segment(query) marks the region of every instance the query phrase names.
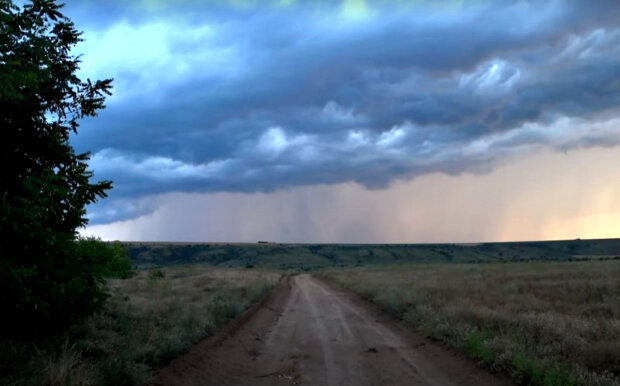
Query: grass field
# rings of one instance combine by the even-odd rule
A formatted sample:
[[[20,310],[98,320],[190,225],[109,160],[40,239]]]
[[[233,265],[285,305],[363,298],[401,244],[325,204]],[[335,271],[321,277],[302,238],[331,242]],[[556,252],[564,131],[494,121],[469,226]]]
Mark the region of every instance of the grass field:
[[[26,345],[0,339],[0,385],[136,385],[148,380],[152,373],[204,336],[211,334],[273,288],[285,271],[236,268],[218,268],[205,264],[281,268],[290,271],[314,270],[331,266],[340,267],[316,271],[360,294],[423,334],[456,347],[486,367],[509,375],[520,384],[557,385],[620,385],[620,261],[617,253],[620,240],[576,241],[563,242],[456,245],[248,245],[172,244],[133,245],[134,261],[145,267],[169,264],[173,267],[144,269],[129,279],[108,281],[111,298],[105,309],[61,336],[47,342]],[[548,259],[561,261],[516,262]],[[189,262],[205,265],[180,265]],[[425,264],[437,261],[443,264]]]
[[[37,347],[5,341],[0,342],[0,384],[23,385],[129,385],[140,384],[148,380],[153,372],[185,350],[200,338],[211,334],[250,305],[263,297],[275,286],[281,275],[272,271],[187,266],[173,268],[140,271],[137,275],[129,279],[109,281],[111,297],[105,310],[87,320],[63,336],[42,344]]]
[[[579,262],[483,264],[448,264],[330,269],[321,273],[378,305],[416,330],[427,336],[447,343],[461,350],[484,366],[509,375],[520,384],[555,385],[620,385],[620,260]]]

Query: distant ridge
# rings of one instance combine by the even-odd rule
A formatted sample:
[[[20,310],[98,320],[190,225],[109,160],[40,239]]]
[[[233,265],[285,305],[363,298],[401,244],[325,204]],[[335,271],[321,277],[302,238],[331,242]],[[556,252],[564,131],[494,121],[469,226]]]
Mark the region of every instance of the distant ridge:
[[[577,239],[573,240],[500,242],[482,243],[439,243],[417,244],[323,244],[301,243],[281,243],[258,241],[254,243],[204,242],[122,242],[128,249],[130,258],[135,268],[188,264],[201,264],[230,267],[260,267],[282,269],[311,270],[329,267],[346,267],[366,265],[416,263],[463,263],[596,260],[620,259],[620,239]]]

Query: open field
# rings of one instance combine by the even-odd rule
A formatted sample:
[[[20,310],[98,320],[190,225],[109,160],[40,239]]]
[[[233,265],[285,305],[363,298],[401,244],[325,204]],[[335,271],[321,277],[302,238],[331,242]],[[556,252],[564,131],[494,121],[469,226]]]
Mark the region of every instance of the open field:
[[[149,381],[154,372],[215,331],[272,289],[285,272],[271,271],[256,267],[285,265],[286,270],[308,270],[333,265],[339,266],[315,272],[368,299],[425,337],[451,345],[485,367],[511,377],[519,384],[558,385],[620,385],[620,261],[616,257],[618,240],[574,242],[455,245],[270,245],[156,244],[135,246],[159,263],[180,264],[187,257],[203,264],[144,269],[129,279],[108,281],[111,296],[106,309],[52,341],[40,343],[35,347],[0,340],[0,385],[134,385]],[[190,363],[200,363],[195,380],[209,372],[217,384],[236,384],[226,368],[258,385],[283,380],[289,382],[355,378],[362,383],[408,384],[407,379],[416,379],[423,384],[450,383],[449,378],[467,374],[470,380],[487,377],[469,364],[452,357],[451,351],[420,337],[400,331],[398,326],[351,297],[308,275],[296,276],[291,292],[282,296],[280,304],[261,308],[263,321],[256,317],[236,336],[221,345],[229,360],[219,363],[210,349],[194,355]],[[255,266],[251,269],[213,267],[201,260],[205,251],[222,259],[218,265]],[[443,257],[440,264],[422,263],[441,251],[454,253],[451,265]],[[520,250],[528,262],[508,262],[491,256],[510,256]],[[334,368],[323,359],[331,352],[334,358],[354,358]],[[481,250],[501,263],[459,263],[455,261],[479,261]],[[385,372],[392,362],[410,365]],[[456,366],[462,368],[451,375],[444,370]],[[542,261],[546,255],[562,261]],[[460,248],[474,255],[459,255]],[[414,260],[400,259],[407,252]],[[404,376],[390,381],[392,373]],[[419,264],[401,264],[412,260]],[[189,380],[181,377],[179,385]],[[430,354],[434,361],[423,359]]]
[[[322,275],[352,290],[380,307],[424,335],[447,343],[458,348],[488,368],[511,375],[520,384],[557,385],[620,385],[620,260],[564,263],[458,264],[414,265],[386,267],[371,267],[325,270]]]
[[[353,386],[446,386],[450,385],[469,386],[507,386],[513,383],[477,367],[475,363],[446,348],[420,337],[376,308],[352,294],[307,274],[300,274],[286,279],[264,305],[231,336],[215,344],[209,339],[202,341],[183,356],[173,361],[157,375],[150,386],[235,386],[239,385],[268,386],[280,385]]]
[[[299,270],[306,271],[330,267],[350,267],[370,265],[416,263],[468,263],[491,262],[540,261],[563,261],[620,259],[620,239],[602,239],[600,240],[575,240],[540,242],[484,243],[466,244],[291,244],[269,243],[168,243],[131,242],[125,243],[133,266],[137,268],[190,264],[201,264],[226,267],[261,267],[288,270]]]
[[[195,267],[187,266],[140,272],[130,279],[108,281],[111,297],[104,311],[95,315],[63,336],[38,347],[26,347],[17,343],[4,341],[0,342],[0,385],[130,385],[143,383],[149,380],[153,372],[189,348],[200,338],[211,334],[250,305],[263,297],[275,286],[282,275],[272,271]]]

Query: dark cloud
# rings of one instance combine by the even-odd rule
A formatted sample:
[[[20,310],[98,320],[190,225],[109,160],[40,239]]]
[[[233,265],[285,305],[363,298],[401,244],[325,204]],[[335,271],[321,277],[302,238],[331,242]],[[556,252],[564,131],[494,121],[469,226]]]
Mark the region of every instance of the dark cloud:
[[[434,7],[429,3],[407,8],[383,1],[366,15],[343,15],[340,6],[324,2],[316,7],[303,2],[287,7],[263,6],[233,7],[222,3],[168,2],[154,4],[113,2],[78,2],[68,5],[68,12],[93,40],[84,47],[84,72],[89,76],[115,76],[117,84],[116,94],[98,118],[84,121],[80,134],[71,138],[78,151],[92,151],[96,177],[113,179],[116,187],[109,201],[91,208],[93,222],[109,222],[146,213],[155,206],[136,204],[144,197],[168,192],[269,191],[296,186],[354,181],[371,188],[383,188],[394,180],[437,171],[452,174],[487,171],[497,159],[544,145],[561,150],[618,143],[620,135],[615,112],[620,103],[620,30],[617,26],[620,10],[616,2],[564,2],[474,3],[456,8]],[[87,61],[90,54],[97,55],[98,61]]]

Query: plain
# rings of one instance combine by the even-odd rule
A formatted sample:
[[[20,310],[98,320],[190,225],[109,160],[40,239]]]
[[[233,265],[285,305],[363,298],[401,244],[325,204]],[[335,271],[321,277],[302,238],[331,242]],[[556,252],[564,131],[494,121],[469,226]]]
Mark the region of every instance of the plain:
[[[379,306],[414,329],[429,337],[444,342],[461,350],[484,366],[509,375],[520,384],[551,385],[620,385],[620,261],[510,263],[500,264],[445,264],[331,269],[321,272],[323,276],[339,283]]]

